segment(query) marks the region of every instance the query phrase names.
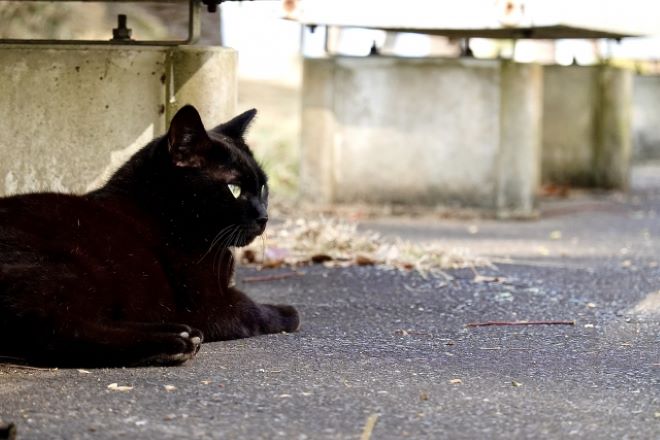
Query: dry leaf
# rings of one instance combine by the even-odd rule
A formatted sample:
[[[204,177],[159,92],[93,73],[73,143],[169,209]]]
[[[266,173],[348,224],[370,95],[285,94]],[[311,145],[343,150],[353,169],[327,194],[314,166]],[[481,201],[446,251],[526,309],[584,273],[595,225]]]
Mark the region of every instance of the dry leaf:
[[[285,261],[283,260],[267,260],[261,264],[262,268],[267,269],[271,269],[280,268],[285,265]]]
[[[455,378],[448,381],[450,382],[448,383],[453,384],[463,384],[463,381],[459,378]]]
[[[513,387],[521,387],[523,384],[519,382],[515,381],[512,381],[511,383]]]
[[[372,258],[369,257],[364,255],[357,255],[355,258],[355,263],[359,266],[369,266],[374,265],[378,262]]]
[[[129,391],[133,389],[133,387],[131,386],[121,386],[116,383],[113,383],[109,385],[108,384],[107,389],[114,391]]]
[[[310,257],[310,261],[313,263],[318,264],[324,263],[330,261],[334,260],[333,259],[330,255],[324,254],[315,254]]]
[[[429,396],[426,392],[422,392],[421,394],[420,392],[420,400],[425,401],[429,400]]]
[[[242,254],[242,262],[249,264],[257,262],[256,261],[256,254],[253,250],[249,249],[246,249]]]

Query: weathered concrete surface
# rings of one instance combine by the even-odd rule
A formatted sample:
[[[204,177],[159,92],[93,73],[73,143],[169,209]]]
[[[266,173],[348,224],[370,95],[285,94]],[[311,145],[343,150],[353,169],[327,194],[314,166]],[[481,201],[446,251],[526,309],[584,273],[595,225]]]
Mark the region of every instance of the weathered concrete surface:
[[[633,159],[637,161],[652,160],[660,160],[660,112],[657,105],[660,101],[660,76],[655,75],[651,76],[640,75],[636,75],[634,79],[633,110]]]
[[[181,47],[168,52],[168,58],[171,75],[166,79],[168,88],[168,104],[167,123],[171,120],[178,109],[187,104],[191,103],[196,106],[209,128],[221,123],[234,116],[237,98],[237,55],[233,50],[219,47]]]
[[[544,73],[542,168],[543,182],[594,187],[624,189],[628,187],[631,160],[632,88],[633,75],[629,70],[606,66],[545,66]]]
[[[423,219],[371,221],[367,226],[382,232],[418,241],[441,240],[449,247],[464,246],[498,260],[496,269],[478,269],[482,274],[502,277],[496,282],[475,282],[472,270],[453,271],[454,279],[428,278],[367,267],[343,269],[307,268],[304,276],[265,283],[242,284],[256,299],[296,304],[303,315],[303,328],[299,333],[204,345],[196,360],[180,368],[163,368],[39,371],[0,367],[0,419],[17,422],[20,438],[110,439],[115,438],[166,439],[286,438],[299,439],[333,439],[360,438],[369,420],[375,420],[371,439],[427,438],[474,439],[555,439],[559,438],[656,439],[660,431],[658,378],[660,313],[656,305],[637,310],[660,292],[660,221],[660,186],[658,170],[649,168],[640,181],[645,189],[626,199],[618,196],[578,197],[541,204],[543,216],[538,222]],[[576,326],[490,327],[467,329],[464,324],[477,320],[574,319]],[[110,383],[134,387],[125,392],[107,390]]]
[[[540,67],[532,64],[527,65],[508,62],[501,62],[501,73],[500,137],[499,150],[496,166],[496,209],[499,217],[526,217],[536,212],[537,202],[535,195],[540,183],[541,132],[542,108],[539,104],[542,100],[542,76]]]
[[[233,114],[236,102],[235,51],[222,48],[84,47],[4,46],[0,48],[0,134],[0,195],[41,190],[81,192],[102,184],[112,171],[135,151],[153,138],[164,133],[171,111],[185,103],[191,103],[199,107],[204,120],[210,125],[221,122]]]
[[[455,204],[529,216],[533,213],[534,195],[538,182],[541,93],[541,68],[533,65],[520,65],[491,60],[406,59],[383,57],[361,58],[336,57],[331,59],[305,59],[304,64],[301,185],[305,198],[313,202],[345,202]]]
[[[335,64],[332,60],[317,60],[313,62],[305,62],[303,72],[303,85],[301,121],[301,153],[300,190],[302,198],[317,203],[327,203],[334,200],[336,190],[334,182],[333,170],[336,127],[333,103],[334,97],[334,86]]]

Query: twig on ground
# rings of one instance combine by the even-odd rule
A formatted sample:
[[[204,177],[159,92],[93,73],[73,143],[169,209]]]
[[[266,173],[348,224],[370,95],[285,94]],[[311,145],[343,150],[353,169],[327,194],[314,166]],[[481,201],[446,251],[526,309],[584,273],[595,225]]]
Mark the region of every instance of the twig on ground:
[[[541,320],[543,321],[497,321],[477,322],[465,324],[467,328],[475,327],[498,326],[518,326],[541,325],[568,325],[575,326],[575,320],[553,320],[547,321]]]
[[[359,440],[370,440],[373,430],[378,419],[379,418],[379,414],[373,414],[369,416],[367,420],[361,436]]]
[[[277,274],[257,276],[246,277],[241,280],[245,283],[262,282],[271,281],[284,279],[299,276],[303,276],[305,272],[292,271],[294,272],[289,272]]]

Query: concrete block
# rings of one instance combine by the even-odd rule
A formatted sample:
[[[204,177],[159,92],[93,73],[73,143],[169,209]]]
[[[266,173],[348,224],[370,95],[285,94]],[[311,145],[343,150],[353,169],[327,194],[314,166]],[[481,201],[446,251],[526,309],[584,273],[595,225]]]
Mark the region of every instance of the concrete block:
[[[234,116],[237,98],[237,66],[236,53],[230,49],[215,47],[190,47],[182,46],[168,52],[167,61],[171,74],[167,83],[168,91],[167,122],[169,122],[179,108],[189,103],[193,103],[204,119],[205,124],[210,127],[221,123]]]
[[[630,71],[609,66],[545,66],[544,73],[542,168],[542,178],[544,182],[580,186],[625,189],[628,185],[631,145],[632,76]]]
[[[536,211],[536,193],[540,183],[541,173],[540,155],[541,151],[542,109],[542,71],[540,66],[531,64],[521,64],[503,61],[501,67],[500,143],[497,165],[496,208],[499,217],[525,217]]]
[[[656,75],[651,76],[641,75],[636,75],[634,79],[633,104],[633,159],[640,162],[647,160],[660,160],[660,111],[657,104],[660,103],[660,76]]]
[[[235,51],[222,48],[61,46],[29,46],[14,45],[0,47],[0,134],[0,195],[46,190],[72,192],[82,192],[101,185],[118,166],[139,148],[166,130],[168,113],[176,105],[191,103],[201,109],[202,116],[207,124],[218,123],[234,114],[236,98]]]
[[[338,128],[335,123],[334,102],[334,87],[335,65],[334,61],[319,59],[305,64],[303,72],[303,86],[301,122],[301,142],[303,146],[301,153],[300,194],[306,200],[317,203],[331,203],[334,199],[335,187],[333,174],[335,135]]]
[[[600,102],[598,115],[597,138],[594,168],[595,168],[595,184],[598,188],[627,190],[629,186],[632,149],[632,125],[633,73],[629,70],[606,66],[601,66],[600,71]]]
[[[446,205],[481,208],[505,215],[533,216],[534,196],[538,180],[538,160],[541,70],[535,65],[521,66],[494,60],[407,59],[383,57],[357,58],[337,57],[329,59],[308,59],[304,60],[301,190],[306,200],[319,203],[396,203]],[[512,114],[501,117],[502,107]]]

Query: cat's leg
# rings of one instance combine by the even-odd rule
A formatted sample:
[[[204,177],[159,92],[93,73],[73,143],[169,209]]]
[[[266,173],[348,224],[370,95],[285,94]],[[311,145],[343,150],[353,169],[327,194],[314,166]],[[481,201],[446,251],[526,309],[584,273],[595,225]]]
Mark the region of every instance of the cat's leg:
[[[16,355],[33,364],[68,367],[101,367],[151,365],[177,365],[193,358],[199,349],[202,339],[201,334],[184,325],[172,324],[113,323],[107,324],[78,321],[73,323],[69,323],[64,327],[52,328],[44,334],[38,335],[28,329],[29,338],[25,338],[20,348],[12,350]]]
[[[229,305],[221,315],[212,320],[205,333],[208,341],[236,339],[266,334],[298,331],[300,324],[299,314],[294,307],[286,305],[259,304],[251,300],[247,295],[235,288],[230,288],[228,292]]]
[[[293,306],[280,304],[259,304],[261,311],[261,313],[265,315],[265,327],[268,331],[265,333],[269,333],[288,332],[286,333],[296,332],[300,327],[300,321],[298,312]]]

